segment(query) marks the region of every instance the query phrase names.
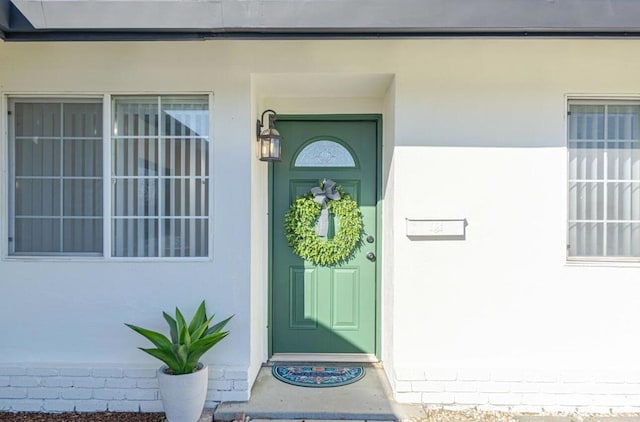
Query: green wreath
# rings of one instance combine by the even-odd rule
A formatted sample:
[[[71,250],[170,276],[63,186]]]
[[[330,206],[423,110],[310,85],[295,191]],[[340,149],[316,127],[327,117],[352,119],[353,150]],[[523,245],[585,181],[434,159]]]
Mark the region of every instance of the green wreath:
[[[285,216],[284,225],[287,240],[289,245],[298,256],[314,264],[326,266],[340,263],[351,257],[356,249],[360,245],[363,226],[361,213],[357,203],[351,196],[345,193],[339,185],[334,188],[339,194],[339,199],[326,201],[328,212],[337,216],[339,220],[339,229],[332,239],[323,238],[317,234],[314,226],[322,210],[322,205],[314,200],[313,192],[297,197]]]

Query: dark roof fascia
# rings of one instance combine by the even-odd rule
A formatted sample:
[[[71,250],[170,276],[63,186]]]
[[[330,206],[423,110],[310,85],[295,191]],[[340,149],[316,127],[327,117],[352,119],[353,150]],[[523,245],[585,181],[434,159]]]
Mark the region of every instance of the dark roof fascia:
[[[636,29],[620,31],[600,31],[596,30],[584,31],[535,30],[449,31],[426,31],[422,30],[404,31],[375,30],[363,31],[339,31],[331,30],[283,31],[246,30],[238,31],[169,31],[165,30],[149,31],[47,31],[41,30],[5,31],[4,37],[5,41],[25,42],[68,41],[176,41],[222,39],[269,40],[322,39],[410,39],[433,38],[616,38],[627,38],[636,39],[640,38],[640,28]]]
[[[0,38],[4,38],[3,32],[9,29],[10,25],[10,11],[11,5],[9,0],[0,0]]]

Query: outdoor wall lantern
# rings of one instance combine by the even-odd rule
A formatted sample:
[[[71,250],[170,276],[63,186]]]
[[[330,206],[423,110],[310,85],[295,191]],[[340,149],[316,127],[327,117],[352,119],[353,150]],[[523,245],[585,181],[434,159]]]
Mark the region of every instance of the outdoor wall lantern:
[[[277,114],[274,110],[268,109],[262,113],[260,120],[257,120],[256,131],[258,146],[258,156],[261,161],[281,161],[281,142],[282,138],[279,132],[273,127],[273,123],[277,117]],[[264,124],[264,116],[268,113],[273,113],[268,118],[268,128],[263,130]]]

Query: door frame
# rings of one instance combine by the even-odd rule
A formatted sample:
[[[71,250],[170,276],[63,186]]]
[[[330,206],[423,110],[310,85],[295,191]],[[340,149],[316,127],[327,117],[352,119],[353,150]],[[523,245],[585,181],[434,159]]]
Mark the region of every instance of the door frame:
[[[375,312],[375,355],[379,362],[381,358],[382,338],[381,338],[382,316],[382,232],[382,154],[383,150],[382,139],[382,114],[278,114],[276,120],[285,121],[310,121],[314,122],[327,121],[338,121],[342,122],[357,121],[365,121],[376,122],[376,181],[376,193],[377,197],[376,210],[377,241],[375,251],[376,255]],[[273,356],[273,235],[274,231],[273,208],[274,165],[284,165],[282,164],[269,162],[268,167],[268,255],[267,260],[268,282],[268,360]],[[286,145],[286,138],[281,141]]]

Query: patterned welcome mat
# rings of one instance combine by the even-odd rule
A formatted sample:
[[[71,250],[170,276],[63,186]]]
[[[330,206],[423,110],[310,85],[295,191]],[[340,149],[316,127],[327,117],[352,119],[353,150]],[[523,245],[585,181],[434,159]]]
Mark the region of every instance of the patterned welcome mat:
[[[274,377],[286,383],[298,386],[309,387],[332,387],[341,386],[353,383],[363,378],[365,374],[364,367],[321,366],[301,365],[274,365],[272,371]]]

